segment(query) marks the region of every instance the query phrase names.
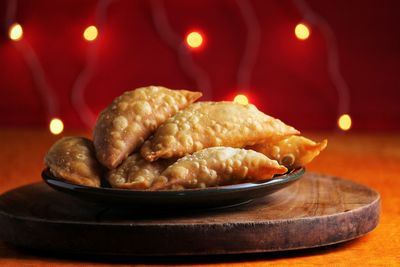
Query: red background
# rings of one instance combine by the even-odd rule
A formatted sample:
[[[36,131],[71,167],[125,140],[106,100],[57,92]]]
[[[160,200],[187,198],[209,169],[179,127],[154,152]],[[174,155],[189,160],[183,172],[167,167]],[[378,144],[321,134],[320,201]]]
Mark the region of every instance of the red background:
[[[260,109],[289,123],[300,129],[335,129],[336,123],[338,97],[327,70],[327,54],[325,41],[319,29],[312,29],[311,37],[305,41],[298,41],[293,34],[294,26],[304,19],[292,1],[258,1],[249,1],[255,9],[261,29],[261,43],[248,92],[244,90]],[[306,2],[331,25],[337,40],[341,71],[349,87],[351,99],[350,113],[353,119],[353,130],[400,130],[400,74],[400,1],[361,1],[321,1],[313,0]],[[118,0],[110,5],[106,22],[98,38],[99,56],[96,71],[85,90],[85,97],[90,109],[97,113],[123,91],[145,85],[157,84],[175,88],[197,89],[196,84],[180,67],[176,52],[163,41],[156,32],[151,16],[151,4],[146,1]],[[85,64],[86,51],[91,44],[82,39],[82,32],[89,24],[95,24],[95,12],[97,1],[74,1],[26,0],[18,2],[16,19],[24,27],[24,41],[33,47],[43,67],[48,81],[57,96],[60,106],[59,116],[63,119],[67,128],[80,128],[84,126],[71,104],[70,93],[73,82]],[[214,100],[232,99],[237,91],[237,73],[246,40],[246,29],[236,1],[221,1],[201,0],[192,1],[174,0],[164,2],[171,25],[182,38],[192,29],[199,29],[207,36],[204,48],[192,53],[196,64],[205,70],[211,78]],[[7,37],[5,23],[3,23],[0,45],[0,126],[45,126],[47,122],[45,106],[36,87],[29,69],[20,52]],[[4,21],[8,1],[0,1],[0,20]]]

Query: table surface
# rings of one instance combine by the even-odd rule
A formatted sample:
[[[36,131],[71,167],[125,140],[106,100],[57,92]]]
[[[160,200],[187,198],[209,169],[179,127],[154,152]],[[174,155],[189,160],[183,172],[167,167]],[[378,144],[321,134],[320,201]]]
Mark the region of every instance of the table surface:
[[[36,266],[97,266],[118,265],[157,266],[171,265],[188,266],[195,265],[218,266],[264,266],[268,264],[277,265],[292,264],[296,266],[333,265],[361,265],[383,266],[400,264],[400,142],[400,133],[385,134],[371,133],[335,132],[337,133],[309,133],[305,135],[318,140],[322,138],[329,138],[328,148],[313,162],[308,166],[308,170],[347,178],[375,189],[381,194],[382,201],[381,218],[379,225],[375,230],[363,237],[349,242],[320,248],[286,252],[239,255],[180,257],[165,257],[147,258],[143,257],[115,258],[61,255],[19,249],[3,243],[0,239],[0,266],[19,266],[23,265]],[[43,155],[53,142],[61,136],[51,136],[47,131],[38,129],[0,129],[0,194],[16,187],[41,180],[40,173],[43,167]]]

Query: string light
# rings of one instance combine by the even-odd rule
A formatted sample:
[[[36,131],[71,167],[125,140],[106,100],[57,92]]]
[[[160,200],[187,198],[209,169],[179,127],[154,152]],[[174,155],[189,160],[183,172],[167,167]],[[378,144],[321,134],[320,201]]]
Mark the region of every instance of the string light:
[[[9,38],[15,42],[15,48],[20,51],[27,65],[31,72],[33,80],[36,86],[37,91],[41,94],[42,100],[46,107],[46,117],[51,118],[56,116],[58,112],[58,100],[55,95],[45,76],[43,68],[34,50],[28,42],[19,42],[23,37],[24,32],[22,26],[18,23],[15,22],[16,18],[17,0],[9,1],[6,10],[6,19],[7,25],[11,25],[9,28]]]
[[[203,44],[203,37],[201,33],[194,31],[192,32],[191,32],[187,35],[186,40],[187,45],[191,48],[200,48]]]
[[[92,41],[96,40],[96,39],[98,35],[98,30],[95,25],[91,25],[86,28],[83,34],[84,39],[88,41]]]
[[[22,39],[23,35],[23,29],[21,25],[17,23],[14,23],[10,26],[9,31],[9,38],[14,41],[18,41]]]
[[[350,129],[352,125],[352,121],[350,116],[348,114],[344,114],[340,116],[337,123],[338,123],[338,126],[341,130],[346,131]]]
[[[333,30],[329,24],[321,15],[314,11],[306,1],[302,0],[293,0],[293,2],[297,7],[302,14],[304,19],[314,27],[312,28],[318,28],[324,37],[326,44],[328,54],[327,55],[327,67],[330,78],[335,87],[339,98],[338,105],[337,113],[339,118],[343,114],[348,114],[350,109],[350,94],[348,86],[346,81],[341,73],[340,68],[340,61],[338,53],[337,43],[335,35]],[[351,124],[351,118],[350,120],[350,126]]]
[[[305,40],[309,38],[310,34],[310,30],[309,29],[305,24],[301,23],[300,23],[296,25],[295,30],[295,34],[297,38],[301,40]]]
[[[79,115],[82,121],[90,128],[92,128],[95,122],[96,117],[87,105],[84,99],[84,90],[94,73],[97,60],[97,53],[98,47],[97,42],[88,48],[85,67],[81,71],[74,82],[71,91],[71,98],[73,106]],[[26,41],[16,46],[23,55],[31,71],[38,90],[42,96],[47,108],[47,118],[53,118],[57,116],[59,107],[58,106],[58,100],[55,95],[51,86],[47,81],[45,73],[39,59],[34,50]],[[99,0],[96,9],[96,24],[101,30],[101,26],[105,23],[108,7],[114,0]],[[6,21],[15,22],[15,17],[17,4],[17,0],[8,1]],[[97,27],[92,25],[86,28],[83,34],[83,38],[88,41],[94,41],[98,36],[98,31]],[[18,27],[15,28],[12,26],[20,24],[13,24],[9,31],[10,39],[15,39],[22,38],[22,26],[19,31]]]
[[[245,95],[241,94],[239,94],[234,98],[233,102],[236,103],[244,105],[248,105],[249,104],[249,100],[248,99]]]
[[[54,118],[50,121],[49,125],[49,129],[52,134],[57,135],[63,132],[64,126],[64,125],[61,119],[57,118]]]
[[[81,120],[86,126],[89,130],[94,127],[97,115],[91,109],[88,105],[85,99],[85,90],[93,77],[95,73],[97,67],[98,58],[99,42],[94,42],[92,45],[88,46],[87,51],[85,64],[79,73],[74,82],[71,91],[71,101],[74,108]],[[95,13],[96,17],[95,26],[89,26],[86,30],[90,38],[91,37],[98,38],[98,32],[102,30],[106,22],[109,7],[113,2],[113,0],[99,0],[97,4]]]
[[[204,46],[204,37],[199,31],[193,31],[187,34],[184,42],[171,28],[168,23],[166,14],[162,7],[155,4],[159,1],[152,0],[153,16],[154,23],[161,37],[167,41],[170,45],[174,46],[179,53],[181,64],[187,68],[190,76],[195,77],[196,81],[206,93],[210,90],[210,82],[205,72],[194,64],[189,52],[185,48],[185,44],[192,49],[196,49]],[[309,6],[302,0],[293,0],[304,15],[304,19],[312,25],[320,28],[327,40],[329,50],[328,61],[329,71],[336,86],[339,94],[339,110],[343,111],[337,122],[340,129],[345,130],[350,130],[352,123],[351,118],[346,112],[349,107],[349,94],[347,86],[343,78],[340,74],[335,39],[332,30],[323,18],[311,10]],[[259,43],[259,26],[253,9],[248,1],[237,0],[240,9],[246,25],[248,29],[248,40],[240,68],[238,72],[238,80],[239,88],[248,88],[250,82],[251,70],[254,64]],[[93,73],[95,62],[96,64],[97,47],[88,53],[86,66],[76,80],[71,93],[73,101],[75,107],[86,107],[85,117],[91,117],[88,119],[83,119],[87,125],[93,124],[93,114],[87,106],[83,98],[83,91]],[[53,93],[49,90],[47,82],[40,64],[32,48],[26,43],[26,48],[22,49],[25,57],[32,70],[41,92],[44,93],[46,100],[49,104],[49,113],[54,114],[56,110],[56,104],[52,104],[49,100],[54,99]],[[13,23],[9,28],[8,34],[10,39],[14,41],[18,41],[22,39],[24,34],[22,26],[17,23]],[[298,23],[295,28],[295,34],[298,39],[305,40],[309,38],[310,34],[310,29],[305,23]],[[83,31],[83,38],[88,41],[93,41],[97,39],[99,32],[97,26],[91,25]],[[98,8],[101,24],[95,24],[100,27],[104,23],[106,11],[112,0],[99,0]],[[49,125],[50,131],[54,134],[58,134],[62,132],[64,127],[63,122],[57,118],[53,118]],[[16,1],[9,1],[7,21],[14,21],[15,17]],[[234,98],[234,102],[246,105],[250,102],[245,95],[239,94]],[[162,28],[165,32],[160,32]]]
[[[210,78],[207,72],[194,62],[193,57],[188,48],[186,41],[182,42],[182,36],[175,31],[169,22],[168,15],[164,6],[163,1],[151,0],[151,11],[153,23],[158,34],[161,39],[177,53],[178,59],[183,72],[196,83],[197,88],[202,91],[203,95],[203,99],[212,99],[213,95],[212,92],[212,88]]]

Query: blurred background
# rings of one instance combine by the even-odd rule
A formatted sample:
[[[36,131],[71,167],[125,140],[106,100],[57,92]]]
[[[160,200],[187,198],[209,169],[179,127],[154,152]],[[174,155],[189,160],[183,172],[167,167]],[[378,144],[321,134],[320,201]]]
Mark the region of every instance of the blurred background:
[[[47,128],[52,120],[57,133],[62,120],[65,129],[90,129],[100,111],[124,91],[147,85],[163,85],[167,87],[204,91],[203,100],[234,100],[236,95],[243,95],[235,101],[249,101],[265,112],[303,130],[321,130],[392,131],[400,130],[400,30],[400,1],[392,0],[351,1],[227,0],[192,0],[137,1],[121,0],[69,0],[61,1],[39,0],[2,0],[0,4],[1,35],[0,40],[0,128],[19,127]]]

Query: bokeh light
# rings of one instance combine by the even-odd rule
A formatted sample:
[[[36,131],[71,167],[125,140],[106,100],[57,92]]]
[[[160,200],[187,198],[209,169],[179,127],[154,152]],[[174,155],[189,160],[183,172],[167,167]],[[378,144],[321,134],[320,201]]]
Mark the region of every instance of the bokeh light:
[[[84,39],[88,41],[93,41],[97,38],[98,34],[98,28],[97,30],[96,26],[90,25],[92,26],[87,27],[84,32],[83,35]]]
[[[244,105],[248,105],[249,103],[248,97],[246,97],[246,96],[242,94],[238,94],[237,97],[236,95],[233,101],[234,103],[238,103]]]
[[[309,29],[305,24],[301,23],[300,23],[296,25],[295,30],[295,34],[297,38],[301,40],[305,40],[309,38],[310,34],[310,30]]]
[[[63,132],[64,126],[63,121],[58,118],[54,118],[50,121],[49,128],[49,129],[52,134],[57,135]]]
[[[350,129],[352,125],[352,121],[350,116],[348,114],[344,114],[340,116],[338,120],[338,126],[341,130],[346,131]]]
[[[11,25],[9,29],[9,38],[14,41],[18,41],[22,39],[23,35],[23,29],[21,25],[17,23],[15,23]]]
[[[199,32],[193,31],[194,32],[190,32],[186,37],[186,41],[187,45],[191,48],[198,48],[202,46],[203,42],[203,36]]]

